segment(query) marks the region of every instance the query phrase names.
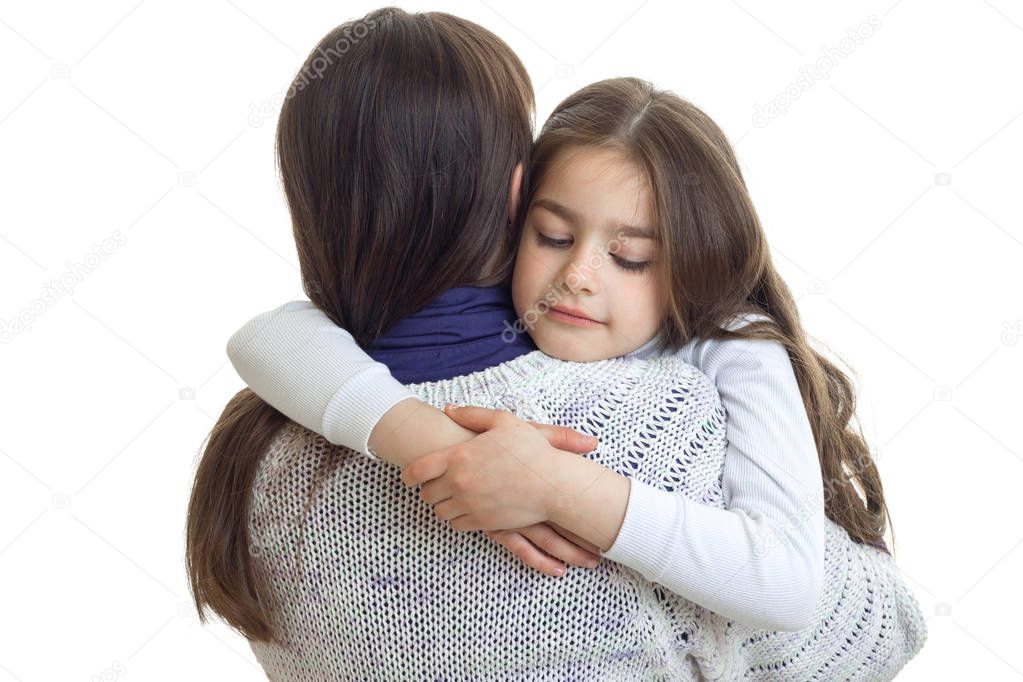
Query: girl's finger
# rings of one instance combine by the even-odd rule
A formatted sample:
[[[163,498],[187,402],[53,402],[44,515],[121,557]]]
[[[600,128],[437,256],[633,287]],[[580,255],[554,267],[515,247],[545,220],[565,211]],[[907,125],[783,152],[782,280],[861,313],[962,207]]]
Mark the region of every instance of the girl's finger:
[[[434,506],[434,512],[437,518],[444,521],[449,521],[465,514],[465,512],[452,500],[446,500]]]
[[[594,556],[601,557],[601,548],[594,544],[558,525],[552,522],[548,521],[548,525],[556,532],[570,541],[592,553]]]
[[[450,447],[429,453],[419,458],[403,467],[401,478],[406,487],[411,487],[440,477],[447,471]]]
[[[495,427],[504,414],[511,414],[498,410],[473,406],[458,406],[446,404],[444,410],[446,415],[460,425],[477,432],[487,431]]]
[[[562,562],[547,555],[536,547],[526,538],[517,531],[508,530],[504,531],[488,531],[486,535],[505,547],[528,566],[548,575],[556,577],[560,577],[567,568]],[[562,573],[558,573],[559,568]]]
[[[473,406],[458,407],[447,403],[444,412],[461,426],[477,432],[483,432],[493,429],[504,419],[519,419],[510,412]],[[528,421],[529,424],[541,431],[553,447],[570,452],[583,453],[591,451],[599,445],[596,438],[578,432],[570,428]]]
[[[528,423],[541,432],[553,448],[581,454],[594,450],[598,446],[598,441],[595,437],[582,434],[570,428],[529,421]]]
[[[450,524],[453,529],[459,532],[463,532],[479,530],[483,530],[483,527],[479,523],[475,522],[469,514],[465,514],[451,520]]]
[[[420,489],[420,496],[422,500],[428,504],[433,505],[448,499],[453,496],[452,490],[443,477],[442,478],[434,479],[423,484]]]
[[[535,546],[553,557],[557,558],[574,565],[587,568],[595,568],[600,560],[600,556],[588,550],[581,547],[563,536],[546,523],[541,523],[517,530]]]

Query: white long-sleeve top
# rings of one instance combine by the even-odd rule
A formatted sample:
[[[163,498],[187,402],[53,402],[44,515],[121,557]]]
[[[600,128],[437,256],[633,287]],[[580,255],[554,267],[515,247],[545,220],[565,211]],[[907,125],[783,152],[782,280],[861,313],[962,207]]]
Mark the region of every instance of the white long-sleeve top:
[[[789,356],[781,343],[763,340],[710,340],[697,338],[676,353],[701,371],[715,384],[727,415],[727,446],[722,477],[725,509],[711,507],[633,479],[624,522],[614,543],[602,556],[630,567],[648,579],[733,621],[768,630],[798,630],[810,625],[824,582],[825,524],[822,477],[815,443]],[[377,422],[394,404],[417,396],[391,376],[387,366],[370,358],[346,332],[308,301],[293,301],[255,317],[232,335],[226,350],[237,372],[254,392],[288,417],[332,442],[369,455],[368,438]],[[629,356],[648,357],[653,346],[652,341]],[[746,317],[729,326],[734,329],[756,318]]]

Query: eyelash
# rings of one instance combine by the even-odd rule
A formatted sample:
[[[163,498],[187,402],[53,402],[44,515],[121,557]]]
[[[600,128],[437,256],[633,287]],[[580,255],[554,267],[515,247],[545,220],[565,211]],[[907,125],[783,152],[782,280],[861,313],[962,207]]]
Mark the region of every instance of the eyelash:
[[[641,272],[645,270],[650,266],[650,262],[641,262],[631,261],[621,258],[616,255],[612,254],[612,257],[619,266],[623,269],[630,272]],[[560,240],[551,238],[541,233],[537,232],[537,237],[540,244],[552,248],[566,248],[572,241],[565,239]]]

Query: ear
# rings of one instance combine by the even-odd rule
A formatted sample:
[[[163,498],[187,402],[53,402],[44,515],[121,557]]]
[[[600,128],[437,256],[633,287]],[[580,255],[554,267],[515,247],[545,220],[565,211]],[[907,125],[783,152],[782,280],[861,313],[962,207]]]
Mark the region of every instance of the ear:
[[[514,222],[519,209],[523,170],[523,163],[520,161],[514,169],[509,189],[508,206],[508,218],[510,223]]]

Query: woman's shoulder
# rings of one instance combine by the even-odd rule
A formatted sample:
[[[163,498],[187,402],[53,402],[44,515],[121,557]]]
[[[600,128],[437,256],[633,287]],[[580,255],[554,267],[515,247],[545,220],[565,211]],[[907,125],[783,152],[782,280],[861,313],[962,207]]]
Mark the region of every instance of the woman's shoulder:
[[[717,396],[717,388],[713,380],[702,369],[692,362],[690,354],[679,351],[662,353],[646,360],[651,382],[667,387],[690,392]]]
[[[347,448],[330,443],[325,437],[288,418],[283,424],[270,441],[260,463],[255,483],[255,493],[260,494],[271,494],[275,489],[299,487],[303,488],[311,483],[311,474],[330,461],[356,453]]]

